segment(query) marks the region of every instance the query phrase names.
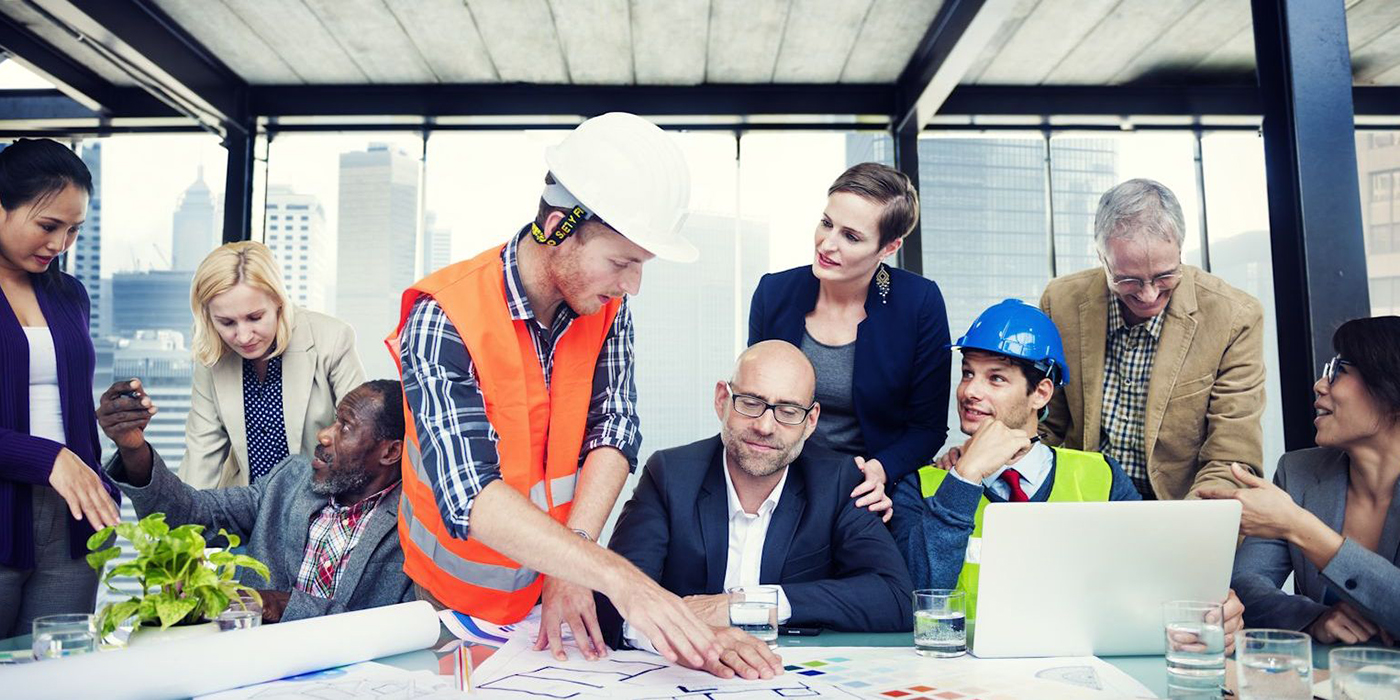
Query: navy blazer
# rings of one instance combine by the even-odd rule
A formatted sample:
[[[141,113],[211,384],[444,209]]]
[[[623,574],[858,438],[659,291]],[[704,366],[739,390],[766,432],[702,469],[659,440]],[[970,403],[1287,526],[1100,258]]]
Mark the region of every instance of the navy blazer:
[[[912,626],[912,585],[906,566],[887,529],[873,512],[853,506],[848,495],[862,479],[859,470],[844,468],[849,457],[809,444],[792,464],[765,539],[760,570],[760,583],[782,585],[792,611],[787,624],[857,632],[909,631]],[[718,435],[688,445],[653,453],[617,522],[609,546],[667,589],[679,596],[723,593],[728,554],[728,493],[723,471],[723,447]],[[601,594],[597,596],[600,626],[610,647],[621,648],[623,623],[615,607]]]
[[[889,490],[905,476],[932,461],[946,441],[951,369],[950,335],[944,301],[936,282],[897,268],[889,268],[891,282],[887,297],[882,298],[873,281],[865,302],[866,319],[858,325],[853,373],[853,401],[867,451],[866,457],[879,460],[886,471]],[[800,347],[805,329],[805,317],[815,308],[820,284],[808,265],[762,276],[754,293],[750,311],[749,344],[780,338]]]

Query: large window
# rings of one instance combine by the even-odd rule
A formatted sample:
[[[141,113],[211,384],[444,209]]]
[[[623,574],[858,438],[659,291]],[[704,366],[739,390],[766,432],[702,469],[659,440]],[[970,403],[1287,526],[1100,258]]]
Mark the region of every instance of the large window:
[[[1393,131],[1358,131],[1356,136],[1358,169],[1363,226],[1366,245],[1371,308],[1376,315],[1400,313],[1400,290],[1394,282],[1400,278],[1400,147]]]
[[[420,276],[422,222],[422,138],[415,134],[395,132],[368,134],[277,134],[268,146],[267,187],[261,237],[279,259],[283,278],[295,302],[313,310],[331,314],[350,324],[357,334],[357,352],[369,378],[396,377],[397,371],[383,341],[398,322],[399,294]]]

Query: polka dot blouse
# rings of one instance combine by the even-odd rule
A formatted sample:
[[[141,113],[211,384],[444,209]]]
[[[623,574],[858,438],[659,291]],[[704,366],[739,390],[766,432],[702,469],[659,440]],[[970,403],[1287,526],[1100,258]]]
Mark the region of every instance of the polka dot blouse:
[[[289,454],[283,410],[281,356],[269,359],[265,380],[259,383],[253,361],[243,360],[243,399],[247,439],[247,449],[251,483],[268,473]]]

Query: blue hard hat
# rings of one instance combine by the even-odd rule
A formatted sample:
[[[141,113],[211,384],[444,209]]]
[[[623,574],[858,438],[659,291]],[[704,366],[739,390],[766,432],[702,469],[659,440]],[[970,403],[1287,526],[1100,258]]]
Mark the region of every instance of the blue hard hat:
[[[1069,373],[1059,332],[1052,320],[1037,308],[1016,299],[1007,299],[986,309],[973,323],[966,334],[950,347],[957,349],[975,349],[1030,361],[1056,384],[1061,385],[1069,381]]]

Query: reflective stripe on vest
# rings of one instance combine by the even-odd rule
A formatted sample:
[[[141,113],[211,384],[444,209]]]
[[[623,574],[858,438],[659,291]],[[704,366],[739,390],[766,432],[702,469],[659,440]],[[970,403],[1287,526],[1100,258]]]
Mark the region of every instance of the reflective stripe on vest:
[[[1062,448],[1051,448],[1054,454],[1053,475],[1054,480],[1046,502],[1108,502],[1112,484],[1112,471],[1102,454]],[[965,593],[967,620],[970,634],[975,623],[980,565],[980,555],[984,510],[990,502],[984,495],[979,500],[974,517],[974,528],[964,555],[964,562],[955,587]],[[933,465],[919,469],[921,493],[924,498],[933,496],[949,472]]]
[[[484,400],[486,417],[495,431],[500,480],[560,524],[567,523],[571,511],[592,391],[592,380],[601,350],[622,300],[612,300],[598,312],[575,318],[553,347],[553,380],[547,387],[527,321],[512,319],[507,308],[501,246],[437,271],[405,291],[401,301],[399,326],[385,342],[398,365],[399,337],[418,298],[430,296],[459,333],[472,361],[476,383]],[[465,539],[454,537],[440,514],[435,486],[446,486],[425,469],[414,413],[405,394],[404,485],[398,524],[406,574],[446,607],[499,624],[519,622],[538,601],[543,577],[468,535]]]

